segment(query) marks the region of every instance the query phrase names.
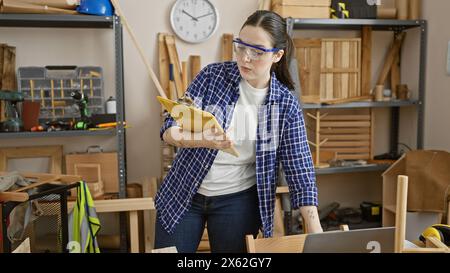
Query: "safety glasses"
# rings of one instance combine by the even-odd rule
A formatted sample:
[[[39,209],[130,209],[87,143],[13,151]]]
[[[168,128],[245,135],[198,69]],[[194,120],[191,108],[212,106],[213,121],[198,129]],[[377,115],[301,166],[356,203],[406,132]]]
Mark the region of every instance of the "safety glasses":
[[[255,61],[259,61],[264,54],[273,52],[277,52],[281,49],[276,48],[268,49],[261,47],[245,43],[239,39],[233,39],[234,49],[237,55],[242,56],[245,54],[252,60]]]

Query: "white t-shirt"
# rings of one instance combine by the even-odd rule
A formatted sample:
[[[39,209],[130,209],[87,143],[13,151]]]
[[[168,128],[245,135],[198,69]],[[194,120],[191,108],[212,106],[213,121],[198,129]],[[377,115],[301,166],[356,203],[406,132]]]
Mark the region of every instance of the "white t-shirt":
[[[258,119],[258,107],[264,103],[269,88],[258,89],[251,86],[246,80],[242,79],[239,86],[240,95],[233,112],[232,119],[228,133],[235,147],[239,153],[238,158],[222,151],[219,151],[212,166],[207,175],[204,179],[197,193],[207,196],[217,196],[239,192],[247,189],[256,184],[256,142]]]

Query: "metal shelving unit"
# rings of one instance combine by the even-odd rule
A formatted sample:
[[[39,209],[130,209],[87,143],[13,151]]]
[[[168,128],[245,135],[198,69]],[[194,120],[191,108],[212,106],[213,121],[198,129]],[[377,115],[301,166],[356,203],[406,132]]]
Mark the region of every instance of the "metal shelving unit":
[[[31,138],[54,137],[68,137],[91,136],[113,136],[117,135],[116,130],[112,129],[107,130],[89,131],[79,131],[75,130],[71,131],[65,131],[43,132],[29,132],[7,133],[0,133],[0,139],[8,139],[27,138]]]
[[[62,137],[97,136],[109,136],[117,138],[117,148],[119,169],[119,198],[126,198],[126,135],[123,123],[125,119],[124,82],[123,59],[123,38],[122,25],[119,17],[115,16],[64,15],[42,14],[0,14],[0,27],[49,28],[108,29],[112,29],[114,33],[115,82],[116,90],[117,113],[116,118],[119,124],[115,130],[93,131],[70,131],[48,132],[42,132],[0,133],[0,139],[13,138]],[[121,246],[121,252],[127,252],[126,215],[122,213],[120,214]]]
[[[370,26],[375,31],[392,31],[397,34],[410,29],[420,29],[420,46],[419,75],[418,79],[419,83],[418,100],[381,102],[357,102],[333,105],[307,104],[302,105],[304,109],[337,109],[360,108],[391,108],[391,114],[390,147],[390,153],[397,152],[398,146],[400,111],[400,107],[416,107],[418,112],[417,127],[417,149],[423,149],[424,145],[424,116],[425,94],[426,59],[427,43],[427,20],[398,20],[364,19],[300,19],[288,18],[287,23],[288,33],[292,36],[295,30],[360,30],[365,26]],[[380,165],[376,168],[370,165],[363,167],[339,168],[332,168],[321,170],[317,170],[317,174],[327,174],[347,172],[376,171],[380,171],[385,170],[386,165]]]

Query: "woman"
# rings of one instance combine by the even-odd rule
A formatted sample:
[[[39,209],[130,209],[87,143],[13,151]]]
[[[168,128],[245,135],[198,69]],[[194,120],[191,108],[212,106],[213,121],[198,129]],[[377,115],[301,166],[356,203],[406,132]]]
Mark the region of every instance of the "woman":
[[[199,73],[187,90],[186,96],[193,100],[196,106],[213,113],[228,134],[222,134],[213,128],[202,133],[194,133],[181,129],[171,117],[166,119],[161,131],[162,141],[181,148],[156,198],[157,215],[155,248],[175,246],[179,252],[196,252],[206,223],[212,252],[246,252],[245,235],[252,234],[256,236],[261,227],[264,237],[271,237],[273,232],[274,203],[279,164],[283,166],[289,186],[293,208],[299,208],[310,233],[322,232],[317,211],[318,200],[314,169],[307,140],[302,112],[297,100],[290,90],[295,90],[288,69],[288,61],[292,57],[293,43],[288,33],[285,20],[275,13],[267,11],[257,11],[247,19],[240,32],[239,37],[233,41],[237,62],[228,62],[209,65]],[[233,146],[240,153],[238,158],[223,151]],[[233,136],[229,135],[232,127]]]

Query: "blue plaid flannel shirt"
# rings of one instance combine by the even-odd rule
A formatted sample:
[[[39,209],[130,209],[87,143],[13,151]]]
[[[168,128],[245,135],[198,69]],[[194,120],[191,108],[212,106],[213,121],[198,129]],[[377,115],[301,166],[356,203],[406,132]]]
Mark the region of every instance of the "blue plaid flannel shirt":
[[[291,202],[294,209],[304,206],[318,206],[318,196],[314,168],[308,143],[302,111],[297,98],[281,83],[276,78],[275,73],[272,73],[269,91],[264,104],[266,110],[260,110],[258,124],[258,130],[256,144],[256,175],[260,214],[262,223],[262,229],[264,237],[271,237],[273,233],[274,208],[279,166],[281,161],[289,188]],[[173,162],[172,167],[164,180],[156,197],[156,204],[159,220],[170,235],[190,207],[192,199],[213,163],[218,151],[205,148],[181,148]],[[194,100],[195,106],[208,111],[214,114],[216,110],[222,110],[225,115],[214,115],[226,131],[231,121],[233,111],[226,111],[227,106],[234,106],[239,98],[239,85],[241,78],[236,62],[226,62],[208,65],[196,77],[188,89],[186,95]],[[160,132],[161,140],[165,131],[169,128],[178,124],[169,115],[165,120]],[[261,129],[266,129],[271,133],[269,138],[261,136]]]

